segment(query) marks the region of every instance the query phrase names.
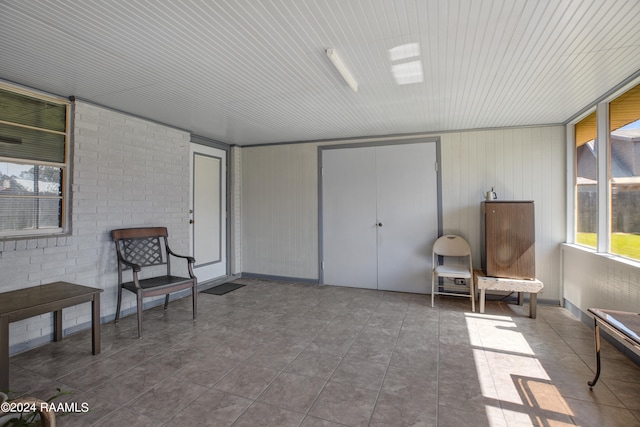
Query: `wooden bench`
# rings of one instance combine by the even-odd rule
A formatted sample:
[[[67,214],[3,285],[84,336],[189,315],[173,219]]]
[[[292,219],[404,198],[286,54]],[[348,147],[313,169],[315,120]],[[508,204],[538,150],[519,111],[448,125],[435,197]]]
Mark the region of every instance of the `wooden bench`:
[[[532,280],[505,278],[501,278],[485,276],[482,270],[474,270],[474,278],[476,285],[476,289],[480,290],[480,313],[484,313],[486,290],[495,290],[513,292],[518,292],[518,304],[523,305],[523,293],[527,291],[530,295],[529,318],[536,318],[537,302],[537,293],[541,291],[544,286],[542,282],[536,279]]]
[[[113,230],[111,234],[116,247],[118,270],[118,297],[115,321],[117,323],[120,315],[122,294],[123,288],[137,295],[138,338],[142,336],[142,324],[143,298],[165,295],[164,310],[168,308],[169,294],[186,289],[191,289],[192,293],[193,313],[193,320],[197,318],[197,280],[193,272],[193,265],[196,261],[193,257],[175,254],[170,248],[167,241],[168,233],[166,227],[148,227],[144,228],[133,228]],[[189,277],[175,276],[171,274],[171,257],[184,259],[187,265]],[[153,266],[166,265],[166,274],[148,278],[138,278],[143,267]],[[132,270],[132,280],[126,282],[122,273],[127,270]]]
[[[0,390],[9,390],[9,323],[50,312],[54,312],[54,341],[61,341],[63,332],[62,323],[62,309],[86,302],[91,302],[92,318],[92,351],[94,355],[100,354],[100,294],[104,290],[65,282],[56,282],[54,283],[12,291],[0,294]]]

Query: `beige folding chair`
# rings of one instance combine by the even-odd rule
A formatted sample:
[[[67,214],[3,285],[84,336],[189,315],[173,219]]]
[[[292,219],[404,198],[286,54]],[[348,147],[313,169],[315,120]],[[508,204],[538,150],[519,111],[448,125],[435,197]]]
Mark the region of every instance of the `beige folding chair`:
[[[471,250],[469,245],[466,240],[459,236],[453,235],[446,235],[437,239],[433,247],[431,304],[434,308],[434,295],[463,296],[471,298],[472,309],[475,313],[475,287],[473,281],[473,271]],[[443,291],[439,291],[440,287],[436,285],[436,281],[439,277],[454,279],[465,279],[468,285],[469,293],[458,293]],[[454,264],[448,265],[444,264],[446,257],[468,257],[468,265],[462,266]],[[443,264],[440,263],[441,257]]]

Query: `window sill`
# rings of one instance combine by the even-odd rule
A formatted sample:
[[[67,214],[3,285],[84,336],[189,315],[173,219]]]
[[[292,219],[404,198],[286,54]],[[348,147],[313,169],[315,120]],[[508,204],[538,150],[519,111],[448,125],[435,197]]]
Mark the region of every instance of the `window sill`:
[[[35,239],[42,238],[46,238],[59,237],[64,236],[70,233],[66,232],[61,228],[50,228],[52,229],[33,231],[27,232],[23,231],[11,233],[4,234],[0,234],[0,241],[15,240]]]
[[[594,249],[589,247],[576,244],[572,243],[562,243],[562,247],[580,251],[599,257],[601,257],[623,265],[627,267],[635,268],[640,270],[640,260],[634,260],[609,253],[599,253]]]

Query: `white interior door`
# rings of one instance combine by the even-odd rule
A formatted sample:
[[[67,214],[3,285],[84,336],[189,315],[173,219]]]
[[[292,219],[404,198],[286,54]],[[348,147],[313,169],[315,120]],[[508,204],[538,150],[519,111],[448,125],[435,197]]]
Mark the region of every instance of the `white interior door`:
[[[191,218],[191,238],[193,255],[196,261],[194,271],[200,283],[222,276],[227,275],[226,232],[226,151],[198,144],[192,143],[191,148]]]
[[[427,293],[432,269],[432,245],[438,234],[437,176],[436,166],[436,143],[419,143],[377,147],[377,178],[378,220],[382,225],[378,230],[378,289],[417,293]]]
[[[436,149],[436,143],[417,143],[355,148],[323,150],[322,193],[322,239],[323,283],[345,286],[419,293],[426,293],[431,269],[431,247],[438,235],[438,223]]]
[[[363,148],[328,150],[323,150],[323,169],[322,173],[323,191],[323,226],[324,234],[323,245],[324,283],[359,288],[377,288],[376,207],[375,185],[370,184],[375,181],[375,148]]]

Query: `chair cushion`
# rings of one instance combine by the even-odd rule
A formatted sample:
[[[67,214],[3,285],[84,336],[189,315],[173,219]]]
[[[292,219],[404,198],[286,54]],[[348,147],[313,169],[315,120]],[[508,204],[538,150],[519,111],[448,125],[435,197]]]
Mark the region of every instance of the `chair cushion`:
[[[455,266],[443,265],[439,265],[435,267],[435,272],[438,276],[443,277],[469,278],[471,278],[471,272],[467,268]]]

